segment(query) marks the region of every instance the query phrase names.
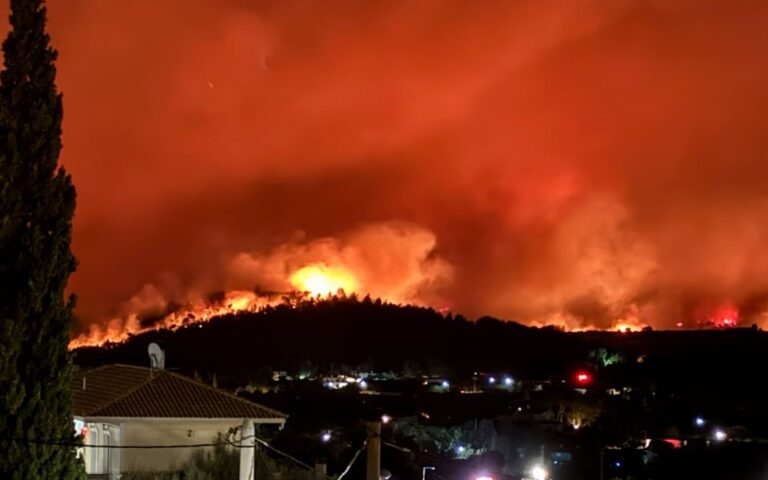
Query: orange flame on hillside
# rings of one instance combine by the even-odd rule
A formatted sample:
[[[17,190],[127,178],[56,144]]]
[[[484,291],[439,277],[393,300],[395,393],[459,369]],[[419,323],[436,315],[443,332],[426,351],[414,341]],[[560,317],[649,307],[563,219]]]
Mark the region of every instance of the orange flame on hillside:
[[[351,273],[340,267],[331,267],[324,264],[312,264],[300,268],[291,275],[290,283],[297,290],[283,294],[257,294],[251,291],[229,291],[219,300],[196,298],[149,326],[142,325],[138,312],[131,312],[125,317],[114,318],[104,325],[92,324],[88,333],[83,334],[70,341],[69,349],[92,346],[100,346],[110,343],[120,343],[128,340],[131,336],[154,330],[167,329],[173,330],[183,326],[207,322],[214,317],[243,312],[258,312],[266,307],[287,303],[286,299],[292,296],[299,298],[308,297],[327,297],[341,293],[349,294],[357,292],[358,284]]]
[[[266,296],[261,296],[249,291],[232,291],[224,294],[223,299],[216,301],[197,299],[191,301],[178,310],[168,314],[150,326],[143,326],[139,318],[139,313],[133,312],[124,318],[114,318],[102,326],[92,324],[88,333],[79,336],[70,341],[69,346],[70,350],[82,347],[93,346],[101,346],[108,343],[120,343],[128,340],[131,336],[154,330],[167,329],[173,330],[186,325],[206,322],[214,317],[241,312],[256,312],[267,306],[278,304],[280,300]]]
[[[300,268],[291,275],[290,282],[298,291],[307,293],[314,297],[332,295],[342,291],[346,293],[352,293],[358,291],[358,283],[354,276],[346,269],[339,267],[330,267],[322,263],[316,263]]]
[[[109,342],[121,342],[136,334],[167,328],[173,329],[207,321],[213,317],[237,312],[254,312],[279,304],[294,305],[298,302],[342,294],[369,295],[389,303],[428,305],[445,303],[440,295],[440,288],[452,279],[452,266],[436,253],[437,238],[433,233],[421,227],[401,222],[383,222],[364,226],[335,236],[281,244],[268,251],[240,252],[229,259],[220,275],[211,282],[192,290],[180,290],[174,286],[164,289],[147,284],[122,306],[109,322],[90,326],[89,332],[71,340],[70,348],[102,345]],[[199,292],[224,291],[224,296],[208,296]]]

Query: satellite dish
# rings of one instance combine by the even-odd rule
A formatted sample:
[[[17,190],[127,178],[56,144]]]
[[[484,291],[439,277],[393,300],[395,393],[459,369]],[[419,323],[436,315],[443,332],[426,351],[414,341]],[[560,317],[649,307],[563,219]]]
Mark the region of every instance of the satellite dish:
[[[164,352],[157,343],[152,342],[148,347],[148,352],[150,359],[152,368],[161,370],[164,369],[165,360],[165,356]]]

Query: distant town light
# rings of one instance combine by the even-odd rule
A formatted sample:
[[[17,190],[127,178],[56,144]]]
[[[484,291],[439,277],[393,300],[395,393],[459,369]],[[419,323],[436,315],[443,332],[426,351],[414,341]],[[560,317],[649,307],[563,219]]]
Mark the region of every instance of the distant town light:
[[[592,376],[589,372],[583,371],[578,371],[576,374],[575,378],[577,383],[581,385],[587,385],[591,383],[592,381]]]
[[[392,418],[388,415],[385,414],[381,416],[381,420],[383,424],[388,424],[391,420]]]
[[[508,386],[510,386],[513,384],[513,380],[512,378],[507,376],[507,377],[504,378],[504,384]]]
[[[716,429],[713,435],[715,440],[718,441],[723,441],[727,439],[727,435],[723,430],[719,429]]]
[[[360,380],[359,384],[360,388],[365,389],[368,387],[367,381],[363,380]]]
[[[614,462],[614,466],[617,468],[620,468],[622,465],[621,461],[618,460]]]
[[[706,421],[701,417],[699,416],[695,418],[695,425],[698,427],[703,427],[706,423]]]
[[[325,432],[323,432],[321,436],[321,440],[325,443],[329,442],[331,438],[331,433],[327,431]]]
[[[496,381],[495,377],[492,376],[488,378],[488,382],[491,384],[494,384]]]
[[[459,453],[459,455],[464,453],[466,449],[465,448],[463,445],[458,445],[455,450],[458,455]]]
[[[539,465],[535,465],[531,470],[531,477],[535,480],[547,480],[548,476],[548,472],[543,466]]]
[[[441,386],[444,388],[449,388],[450,385],[448,381],[447,380],[443,380],[441,383]]]

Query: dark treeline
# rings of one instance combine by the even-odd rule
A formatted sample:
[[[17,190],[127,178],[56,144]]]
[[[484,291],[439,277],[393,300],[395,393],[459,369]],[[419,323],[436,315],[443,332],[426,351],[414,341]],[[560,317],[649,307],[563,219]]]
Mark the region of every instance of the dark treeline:
[[[542,380],[568,378],[576,368],[599,368],[595,352],[617,355],[621,362],[601,371],[600,380],[612,383],[652,382],[660,388],[685,386],[692,392],[711,389],[714,384],[727,388],[734,395],[747,384],[754,384],[760,367],[768,363],[768,335],[756,329],[734,329],[726,331],[646,332],[632,334],[609,332],[568,333],[552,328],[533,328],[485,317],[473,322],[459,316],[446,316],[427,308],[394,305],[366,299],[336,298],[322,301],[304,302],[295,307],[281,305],[256,313],[244,313],[213,318],[209,323],[190,325],[173,331],[163,330],[139,335],[122,344],[80,349],[75,352],[75,363],[84,367],[116,362],[148,365],[147,344],[158,342],[167,352],[166,366],[190,373],[217,374],[220,380],[251,378],[263,365],[278,370],[297,371],[302,364],[311,363],[325,371],[359,367],[400,372],[404,370],[437,375],[464,376],[476,371],[505,372],[520,378]]]

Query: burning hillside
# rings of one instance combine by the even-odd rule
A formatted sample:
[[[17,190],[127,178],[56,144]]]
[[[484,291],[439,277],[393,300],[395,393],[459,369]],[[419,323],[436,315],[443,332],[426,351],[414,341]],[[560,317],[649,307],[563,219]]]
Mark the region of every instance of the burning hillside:
[[[80,269],[72,279],[80,330],[141,322],[148,294],[156,317],[173,307],[207,303],[207,292],[292,291],[292,274],[316,285],[316,270],[337,269],[337,279],[320,289],[328,292],[341,287],[394,301],[447,307],[474,317],[487,314],[535,325],[556,324],[568,328],[691,328],[734,323],[736,316],[710,313],[730,304],[739,311],[738,323],[764,325],[768,318],[768,185],[766,136],[768,11],[763,0],[747,0],[730,9],[698,0],[631,2],[526,0],[468,6],[463,2],[315,2],[185,1],[186,9],[169,2],[68,1],[50,3],[50,31],[60,48],[59,82],[65,98],[63,161],[78,187],[78,207],[72,238]],[[382,218],[408,222],[409,227],[381,225]]]
[[[454,309],[449,292],[455,291],[455,267],[441,255],[434,233],[415,225],[399,222],[390,222],[367,225],[335,236],[311,240],[301,239],[282,244],[266,252],[240,252],[231,256],[219,270],[195,286],[180,286],[168,281],[145,285],[107,321],[91,323],[88,330],[77,335],[71,343],[71,347],[123,341],[130,336],[146,331],[204,322],[214,317],[230,313],[259,311],[266,307],[314,298],[325,298],[339,293],[380,299],[390,303],[429,306],[444,312]],[[570,237],[571,250],[581,242],[587,250],[595,250],[587,257],[575,258],[572,270],[579,273],[575,279],[564,278],[545,292],[526,291],[523,287],[516,293],[525,308],[513,319],[534,326],[554,326],[567,331],[580,331],[596,329],[639,331],[649,325],[660,325],[659,316],[668,315],[675,322],[667,321],[668,328],[728,328],[738,326],[740,319],[740,308],[733,302],[699,302],[687,309],[672,310],[663,301],[642,299],[642,287],[653,271],[653,263],[640,257],[641,248],[630,244],[613,253],[598,241]],[[509,301],[508,297],[500,297],[498,301]],[[617,235],[617,240],[629,241]]]
[[[177,289],[181,293],[175,293],[172,288],[148,284],[123,305],[113,318],[105,322],[91,324],[89,331],[79,335],[70,343],[73,347],[123,341],[131,335],[159,328],[176,328],[182,325],[204,322],[215,316],[239,312],[256,312],[267,306],[286,304],[309,298],[323,298],[340,294],[369,296],[393,303],[439,306],[446,307],[441,291],[452,279],[452,267],[437,254],[435,236],[428,231],[402,222],[369,225],[334,238],[323,238],[312,241],[286,243],[264,254],[241,252],[231,257],[218,277],[222,284],[212,285],[210,279],[203,287]],[[210,296],[209,291],[224,292]]]

